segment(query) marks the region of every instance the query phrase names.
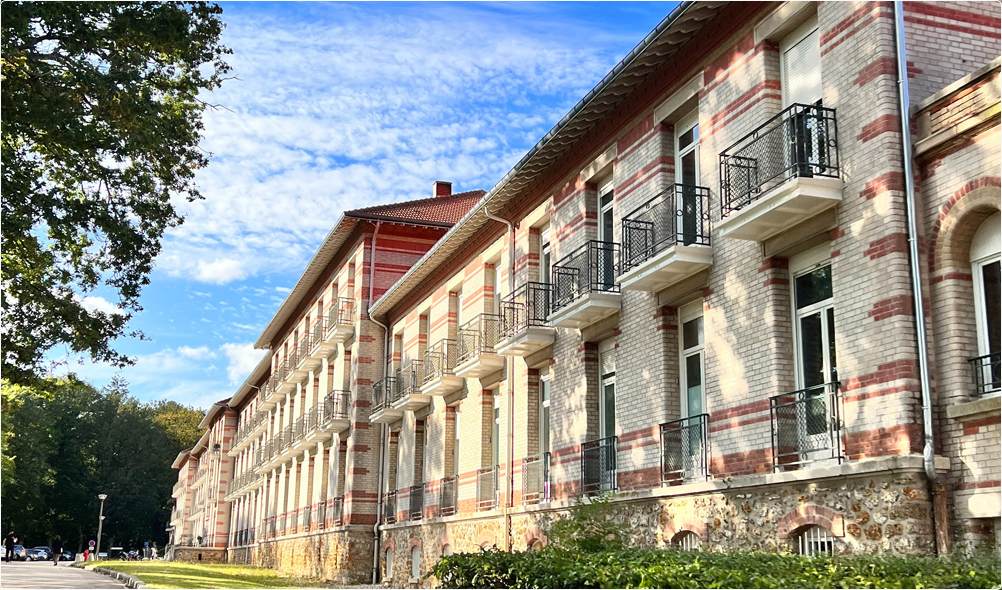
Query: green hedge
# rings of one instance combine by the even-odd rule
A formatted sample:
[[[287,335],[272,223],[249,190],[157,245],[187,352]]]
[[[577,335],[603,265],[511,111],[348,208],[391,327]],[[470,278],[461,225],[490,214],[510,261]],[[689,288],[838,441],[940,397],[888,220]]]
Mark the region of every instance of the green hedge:
[[[627,550],[596,552],[583,552],[549,547],[533,553],[510,553],[494,550],[476,554],[458,554],[442,558],[432,569],[442,588],[998,588],[1001,574],[998,556],[942,559],[911,557],[802,557],[797,555],[753,552],[741,553],[711,553],[662,550]]]

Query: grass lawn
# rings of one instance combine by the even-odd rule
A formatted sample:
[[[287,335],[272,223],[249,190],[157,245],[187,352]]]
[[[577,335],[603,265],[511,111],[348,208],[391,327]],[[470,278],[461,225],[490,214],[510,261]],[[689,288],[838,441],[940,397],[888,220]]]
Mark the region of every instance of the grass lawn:
[[[104,568],[123,572],[138,577],[151,588],[166,588],[197,589],[201,588],[222,589],[291,588],[327,588],[331,585],[318,581],[281,576],[274,570],[270,569],[238,565],[208,565],[174,562],[137,562],[104,561],[94,564]]]

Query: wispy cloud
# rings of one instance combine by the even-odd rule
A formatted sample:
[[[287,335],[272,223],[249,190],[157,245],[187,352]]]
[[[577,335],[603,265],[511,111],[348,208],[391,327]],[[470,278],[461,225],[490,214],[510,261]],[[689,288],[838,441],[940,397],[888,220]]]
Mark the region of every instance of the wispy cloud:
[[[96,311],[111,315],[122,313],[122,310],[114,304],[99,296],[88,296],[80,299],[80,304],[88,311],[92,312]]]
[[[254,348],[252,343],[227,343],[222,345],[221,350],[227,357],[229,361],[227,369],[227,375],[229,379],[230,385],[236,385],[242,382],[257,365],[266,352]]]

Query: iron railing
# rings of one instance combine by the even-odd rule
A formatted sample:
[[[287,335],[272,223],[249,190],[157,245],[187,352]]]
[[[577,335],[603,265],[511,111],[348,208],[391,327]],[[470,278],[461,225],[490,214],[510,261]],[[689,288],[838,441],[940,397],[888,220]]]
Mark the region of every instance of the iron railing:
[[[491,510],[495,508],[497,504],[497,490],[498,470],[497,466],[492,466],[477,469],[477,511]]]
[[[332,330],[338,326],[353,325],[355,320],[355,299],[345,297],[341,297],[328,308],[326,325],[328,330]]]
[[[314,406],[308,411],[307,416],[306,433],[313,433],[320,426],[322,414],[322,407]]]
[[[709,189],[705,187],[673,184],[646,203],[623,218],[623,249],[621,264],[623,273],[642,264],[656,254],[676,245],[710,245]]]
[[[421,385],[424,383],[424,366],[422,360],[413,359],[399,369],[398,368],[396,384],[399,391],[395,399],[400,399],[406,396],[420,394]]]
[[[301,440],[304,436],[306,432],[306,427],[307,421],[305,416],[301,416],[293,423],[292,438],[292,442],[297,442]]]
[[[398,398],[399,390],[397,386],[397,379],[394,377],[387,377],[373,385],[373,404],[371,410],[372,413],[379,411],[391,406]]]
[[[724,217],[748,205],[773,188],[795,177],[840,177],[837,129],[835,110],[816,105],[794,104],[771,118],[764,124],[725,150],[720,154],[721,212]]]
[[[281,442],[281,447],[283,451],[291,446],[293,442],[293,425],[290,425],[285,428],[282,433],[282,437],[279,439]]]
[[[592,292],[619,292],[620,288],[616,280],[618,273],[619,243],[592,240],[575,249],[572,253],[558,261],[552,268],[553,300],[552,306],[554,311],[566,306],[582,296]]]
[[[310,334],[308,331],[300,340],[297,349],[297,367],[303,365],[305,361],[309,358],[309,353],[311,349],[311,339]]]
[[[341,526],[344,524],[343,520],[344,496],[334,497],[332,504],[332,513],[331,517],[332,521],[332,526]]]
[[[686,481],[708,478],[710,451],[707,438],[708,430],[708,414],[700,414],[695,416],[660,424],[661,444],[661,484],[673,485]]]
[[[968,359],[972,368],[975,388],[974,397],[979,397],[1002,390],[1002,362],[1000,362],[1000,352],[996,352],[990,354]]]
[[[383,519],[385,524],[391,524],[396,523],[396,491],[384,493]]]
[[[312,347],[317,347],[323,342],[327,326],[325,318],[321,317],[315,320],[311,332],[312,339],[311,340]]]
[[[524,458],[522,464],[522,497],[523,505],[533,505],[549,501],[550,497],[550,453],[546,452]]]
[[[445,375],[453,375],[453,370],[457,363],[458,353],[457,341],[450,339],[441,339],[426,350],[424,362],[424,379],[423,383],[428,383]]]
[[[839,462],[843,459],[841,439],[842,411],[842,401],[838,382],[832,382],[770,397],[771,430],[774,470],[792,470],[814,461],[834,459]]]
[[[499,340],[500,328],[500,316],[493,314],[480,314],[459,327],[458,334],[458,363],[462,363],[482,354],[495,354],[494,347]]]
[[[458,503],[458,476],[453,475],[442,479],[440,484],[439,495],[439,514],[442,516],[448,516],[456,514]]]
[[[507,338],[513,336],[529,327],[536,326],[549,326],[547,318],[551,311],[552,295],[552,286],[548,283],[529,282],[522,285],[503,298],[500,303],[501,327],[500,332],[501,336]]]
[[[617,451],[618,437],[612,436],[583,443],[581,450],[581,485],[582,493],[589,494],[611,491],[617,489]]]
[[[411,521],[422,520],[424,513],[424,485],[412,485],[409,491],[409,516]]]
[[[351,399],[351,392],[348,390],[332,390],[325,398],[322,406],[323,410],[320,421],[323,426],[335,419],[346,419],[350,417]]]

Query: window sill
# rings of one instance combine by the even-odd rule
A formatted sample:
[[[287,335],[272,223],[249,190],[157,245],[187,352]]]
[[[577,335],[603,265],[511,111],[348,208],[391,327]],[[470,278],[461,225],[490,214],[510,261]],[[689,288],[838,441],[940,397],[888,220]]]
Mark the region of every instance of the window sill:
[[[967,402],[957,404],[949,405],[946,409],[947,416],[952,419],[956,419],[973,415],[990,413],[993,414],[999,414],[1002,407],[1002,396],[997,392],[984,397]]]

